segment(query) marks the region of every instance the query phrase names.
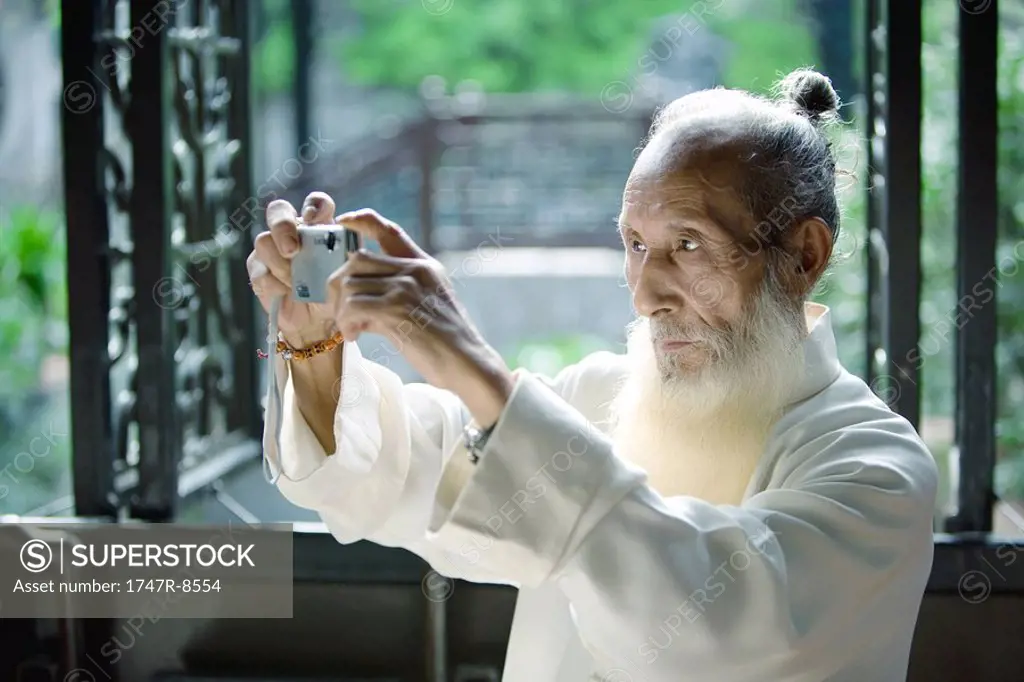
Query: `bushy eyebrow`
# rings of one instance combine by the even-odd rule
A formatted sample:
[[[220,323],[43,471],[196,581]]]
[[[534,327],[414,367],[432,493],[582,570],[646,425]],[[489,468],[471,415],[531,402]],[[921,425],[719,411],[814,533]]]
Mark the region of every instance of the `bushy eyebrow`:
[[[714,224],[712,221],[705,220],[697,221],[690,221],[683,219],[671,220],[667,223],[668,229],[678,233],[697,228],[703,228],[707,231],[707,226],[712,226],[718,229],[715,231],[720,233],[725,236],[730,236],[725,228]],[[616,219],[615,224],[622,235],[629,231],[636,231],[627,223],[620,220],[622,219]]]

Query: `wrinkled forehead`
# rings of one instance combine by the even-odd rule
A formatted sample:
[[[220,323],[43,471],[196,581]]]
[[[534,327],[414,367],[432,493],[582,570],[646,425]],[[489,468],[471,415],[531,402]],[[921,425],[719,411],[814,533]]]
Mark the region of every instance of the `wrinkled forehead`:
[[[652,140],[639,156],[624,189],[621,220],[626,223],[656,221],[695,220],[712,222],[736,238],[745,237],[753,227],[754,220],[743,198],[743,189],[746,173],[742,152],[735,145],[701,146],[675,144],[671,141]]]

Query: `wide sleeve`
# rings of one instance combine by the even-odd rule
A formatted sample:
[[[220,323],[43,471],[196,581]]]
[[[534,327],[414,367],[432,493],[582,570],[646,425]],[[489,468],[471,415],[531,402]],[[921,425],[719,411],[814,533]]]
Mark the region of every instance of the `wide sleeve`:
[[[429,482],[441,469],[444,453],[451,451],[461,434],[464,417],[460,402],[454,395],[425,384],[403,384],[399,376],[385,366],[364,357],[356,343],[343,344],[340,393],[333,423],[336,451],[327,454],[297,406],[287,361],[276,358],[282,413],[280,432],[280,476],[276,483],[282,494],[296,505],[316,511],[332,533],[342,544],[367,539],[391,545],[401,544],[392,538],[416,534],[415,511],[432,492]]]
[[[275,358],[281,404],[279,491],[294,504],[317,512],[333,535],[344,544],[366,539],[383,545],[407,548],[430,560],[434,549],[425,544],[426,530],[443,467],[458,450],[470,415],[456,395],[423,383],[406,383],[384,364],[363,356],[356,342],[343,344],[341,389],[334,419],[336,453],[326,453],[296,404],[287,361]],[[569,398],[578,386],[579,366],[573,365],[544,382],[560,396]],[[269,421],[264,443],[270,440]]]
[[[581,639],[605,667],[626,671],[636,680],[678,680],[683,670],[698,680],[714,673],[724,680],[796,679],[795,670],[819,670],[823,680],[863,644],[865,632],[883,636],[895,613],[917,609],[931,563],[931,524],[937,476],[930,455],[898,416],[876,428],[824,431],[824,420],[795,428],[770,456],[798,463],[772,488],[750,497],[742,506],[716,506],[688,496],[664,500],[646,484],[644,474],[616,456],[608,438],[540,382],[521,376],[476,469],[452,499],[438,503],[430,526],[436,542],[447,548],[470,544],[482,548],[473,558],[494,574],[528,587],[555,580],[569,599]]]

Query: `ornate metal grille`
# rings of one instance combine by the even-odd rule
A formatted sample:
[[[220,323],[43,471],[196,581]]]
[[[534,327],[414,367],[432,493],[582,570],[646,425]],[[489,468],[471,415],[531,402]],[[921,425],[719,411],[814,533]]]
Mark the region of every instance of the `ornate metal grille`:
[[[75,488],[77,514],[111,516],[126,507],[132,516],[150,520],[172,519],[178,497],[210,479],[196,474],[197,468],[257,456],[260,419],[254,376],[254,308],[243,261],[251,244],[255,204],[249,174],[248,14],[245,0],[64,0],[62,21],[79,26],[64,37],[66,184],[68,210]]]

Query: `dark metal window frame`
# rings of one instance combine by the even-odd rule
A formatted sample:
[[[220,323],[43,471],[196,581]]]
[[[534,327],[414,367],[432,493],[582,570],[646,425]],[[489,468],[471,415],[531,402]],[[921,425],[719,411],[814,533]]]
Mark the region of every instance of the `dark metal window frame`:
[[[921,80],[922,17],[919,3],[894,0],[868,0],[867,6],[866,83],[869,184],[867,198],[868,265],[867,330],[867,381],[877,391],[886,397],[890,406],[919,428],[920,406],[918,368],[911,362],[921,334],[917,312],[920,299],[921,279],[920,239],[921,235]]]
[[[868,199],[869,262],[868,329],[868,379],[872,386],[885,392],[895,410],[919,427],[920,423],[920,357],[921,231],[922,9],[919,3],[896,0],[869,0],[867,54],[870,189]],[[991,532],[994,501],[996,299],[980,307],[974,304],[975,288],[996,272],[997,210],[997,67],[998,3],[993,1],[984,12],[973,13],[959,5],[958,178],[956,233],[957,308],[953,314],[969,313],[968,323],[956,325],[956,427],[954,455],[960,459],[956,514],[946,520],[945,531],[979,533]]]
[[[868,382],[888,396],[893,408],[916,426],[921,426],[920,338],[921,265],[922,13],[921,4],[896,0],[871,0],[868,4],[867,58],[870,186],[868,197]],[[985,532],[992,528],[995,416],[995,299],[980,307],[974,305],[974,289],[995,271],[996,215],[996,146],[997,142],[996,43],[999,11],[994,1],[984,12],[973,13],[959,5],[958,157],[956,207],[956,312],[966,304],[970,309],[969,324],[956,325],[956,410],[955,451],[960,460],[956,514],[945,521],[948,531]]]
[[[956,367],[956,440],[960,454],[961,470],[957,514],[948,521],[947,530],[984,532],[991,531],[995,495],[994,491],[996,396],[997,297],[979,308],[974,303],[977,286],[997,273],[996,250],[998,235],[998,103],[997,80],[998,2],[994,0],[981,14],[971,14],[964,8],[968,3],[959,3],[959,153],[957,211],[957,312],[969,315],[967,324],[958,325]]]
[[[248,3],[244,0],[201,0],[173,5],[159,0],[133,0],[120,6],[129,10],[128,25],[142,30],[143,36],[114,31],[115,0],[62,0],[62,45],[65,104],[62,114],[67,217],[74,505],[76,515],[116,519],[120,513],[151,522],[172,520],[184,495],[207,490],[231,468],[259,459],[262,413],[257,397],[257,360],[251,344],[256,332],[254,306],[221,304],[251,300],[244,263],[256,214],[240,217],[254,199],[251,178]],[[126,264],[130,270],[129,292],[112,295],[113,270]],[[191,439],[199,464],[183,472],[178,469]],[[111,243],[112,214],[128,227],[122,241]],[[130,149],[126,152],[113,150],[111,129],[119,129]],[[178,303],[168,306],[162,286],[171,284],[181,294]],[[182,226],[186,244],[171,243],[174,225]],[[201,30],[178,30],[179,14],[187,26],[197,25]],[[115,400],[112,384],[115,375],[123,381]],[[129,462],[128,452],[137,443],[138,462]],[[79,108],[83,93],[93,101]],[[172,149],[171,129],[179,130]]]
[[[997,82],[998,1],[993,0],[982,13],[972,13],[959,4],[958,179],[956,232],[957,309],[971,312],[970,323],[956,326],[956,424],[954,456],[959,456],[957,512],[945,521],[945,533],[935,534],[935,560],[928,590],[932,593],[961,593],[966,587],[964,578],[983,576],[992,592],[1024,592],[1024,563],[1006,559],[1021,552],[1020,542],[1002,542],[990,536],[994,504],[996,345],[997,339],[995,298],[979,308],[974,305],[975,287],[996,272],[998,107]],[[872,183],[868,198],[869,243],[868,352],[869,382],[892,398],[893,407],[918,427],[920,419],[919,365],[913,364],[921,332],[918,314],[921,284],[921,84],[922,10],[920,4],[903,0],[869,0],[867,32],[869,155]]]

